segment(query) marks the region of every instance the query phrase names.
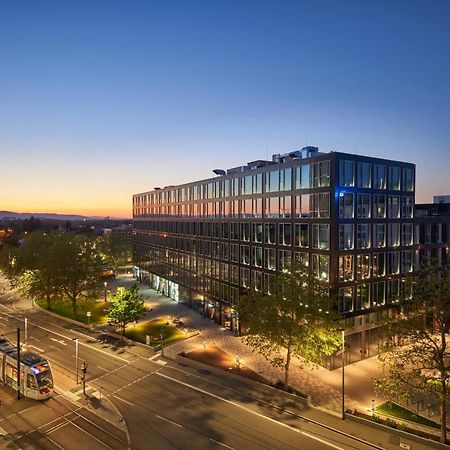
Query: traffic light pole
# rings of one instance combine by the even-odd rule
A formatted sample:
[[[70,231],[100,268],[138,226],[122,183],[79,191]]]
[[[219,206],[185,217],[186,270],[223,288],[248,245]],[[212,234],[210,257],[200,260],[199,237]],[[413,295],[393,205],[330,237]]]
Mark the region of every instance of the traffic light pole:
[[[86,379],[87,365],[84,361],[81,367],[82,374],[83,392],[84,397],[86,397]]]

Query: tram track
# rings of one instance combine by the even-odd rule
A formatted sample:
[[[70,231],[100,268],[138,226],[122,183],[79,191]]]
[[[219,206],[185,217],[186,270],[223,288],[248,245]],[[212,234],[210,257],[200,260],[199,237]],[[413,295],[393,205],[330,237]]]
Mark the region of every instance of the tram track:
[[[82,412],[89,413],[85,408],[60,395],[56,394],[52,399],[45,401],[6,417],[0,420],[0,424],[4,427],[8,428],[7,423],[11,424],[14,418],[19,418],[22,428],[29,427],[28,431],[22,433],[14,434],[11,440],[17,444],[23,439],[33,442],[33,445],[39,448],[47,448],[40,445],[39,441],[44,437],[52,443],[60,448],[65,448],[58,443],[58,439],[50,436],[67,427],[74,427],[77,431],[77,433],[81,432],[105,448],[113,450],[123,449],[128,447],[128,442],[106,428],[93,421]],[[34,410],[44,409],[42,411],[38,411],[42,417],[53,415],[58,416],[49,421],[35,426],[30,413]],[[105,421],[109,426],[113,427],[115,426]],[[26,418],[29,413],[30,419]],[[75,404],[75,408],[70,406]]]

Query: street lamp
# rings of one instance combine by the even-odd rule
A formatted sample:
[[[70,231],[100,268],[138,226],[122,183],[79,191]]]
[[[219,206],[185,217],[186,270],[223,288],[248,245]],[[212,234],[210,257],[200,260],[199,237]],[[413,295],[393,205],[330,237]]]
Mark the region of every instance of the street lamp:
[[[104,300],[106,303],[107,299],[107,281],[105,281],[104,284]]]
[[[341,404],[342,402],[341,408],[341,412],[342,420],[345,420],[345,397],[344,399],[345,391],[345,369],[344,371],[345,365],[345,330],[343,329],[341,330],[342,336],[342,393]]]
[[[29,343],[27,343],[28,335],[28,321],[26,317],[24,319],[24,332],[25,336],[24,347]]]
[[[74,338],[71,340],[75,341],[75,350],[76,368],[76,383],[78,386],[78,354],[79,342],[78,338]]]

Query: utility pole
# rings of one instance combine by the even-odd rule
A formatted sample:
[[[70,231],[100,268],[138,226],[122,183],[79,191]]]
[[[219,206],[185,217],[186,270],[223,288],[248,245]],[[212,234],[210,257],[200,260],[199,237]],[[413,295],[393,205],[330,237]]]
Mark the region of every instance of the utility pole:
[[[17,330],[17,399],[20,400],[20,386],[21,388],[20,381],[20,327],[18,327]]]
[[[73,338],[73,339],[75,342],[75,359],[76,377],[76,383],[78,386],[78,356],[79,342],[78,338]]]

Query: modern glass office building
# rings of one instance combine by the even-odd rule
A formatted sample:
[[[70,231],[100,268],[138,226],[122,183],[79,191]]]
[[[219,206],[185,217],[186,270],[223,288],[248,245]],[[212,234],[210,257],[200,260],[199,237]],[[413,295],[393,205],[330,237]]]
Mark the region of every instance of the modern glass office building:
[[[403,293],[405,275],[413,270],[413,222],[415,179],[415,168],[413,164],[336,152],[320,153],[316,147],[306,147],[301,150],[282,155],[274,155],[271,161],[258,160],[229,170],[216,170],[217,177],[176,186],[168,186],[133,196],[133,232],[135,275],[175,300],[183,303],[232,330],[239,330],[239,321],[235,309],[243,289],[259,290],[270,294],[274,275],[296,258],[307,264],[323,286],[337,296],[339,313],[345,318],[348,346],[347,359],[349,363],[377,354],[379,331],[373,320],[376,315],[391,304],[395,304]],[[328,363],[330,369],[336,365],[332,357]]]

